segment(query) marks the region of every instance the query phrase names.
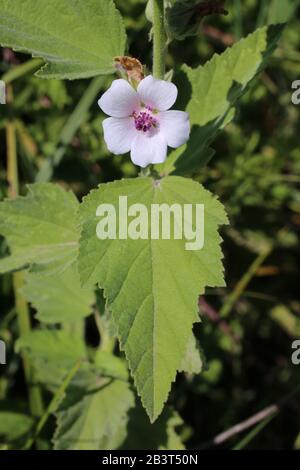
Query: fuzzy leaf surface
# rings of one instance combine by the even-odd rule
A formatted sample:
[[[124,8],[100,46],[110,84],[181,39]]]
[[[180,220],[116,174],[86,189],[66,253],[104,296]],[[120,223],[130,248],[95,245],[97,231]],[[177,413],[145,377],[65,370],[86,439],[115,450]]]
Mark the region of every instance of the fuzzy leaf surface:
[[[20,0],[0,0],[0,44],[4,47],[10,47],[15,50],[29,53],[33,56],[41,58],[47,63],[36,74],[43,78],[70,79],[86,78],[98,75],[114,73],[113,57],[124,53],[126,37],[123,21],[112,0]]]
[[[79,255],[79,272],[84,285],[97,284],[104,289],[108,309],[112,314],[121,346],[125,353],[141,399],[152,421],[156,419],[162,409],[186,351],[193,323],[198,321],[197,299],[204,291],[206,286],[223,286],[224,282],[221,250],[220,246],[221,238],[218,233],[218,226],[228,222],[222,204],[200,185],[190,180],[179,177],[168,177],[158,181],[148,178],[140,178],[132,180],[123,180],[101,185],[84,199],[80,209],[82,228]],[[152,204],[204,204],[204,235],[205,241],[203,249],[196,251],[185,250],[186,239],[175,239],[171,233],[171,239],[115,239],[98,240],[96,233],[96,228],[100,218],[95,215],[99,205],[105,203],[112,204],[118,213],[119,196],[128,196],[128,207],[137,203],[143,204],[150,214]]]

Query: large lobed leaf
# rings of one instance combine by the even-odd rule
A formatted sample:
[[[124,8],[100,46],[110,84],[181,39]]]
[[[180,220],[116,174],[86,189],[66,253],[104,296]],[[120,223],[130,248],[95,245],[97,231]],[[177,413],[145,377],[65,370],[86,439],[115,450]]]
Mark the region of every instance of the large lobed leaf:
[[[258,73],[265,66],[270,55],[273,51],[283,28],[283,24],[262,27],[235,44],[220,55],[216,54],[204,66],[200,66],[194,69],[184,65],[175,78],[180,91],[179,100],[176,106],[185,109],[190,114],[191,130],[191,135],[188,143],[184,146],[172,151],[165,164],[161,165],[160,174],[183,173],[205,165],[215,153],[209,146],[221,128],[225,126],[234,116],[234,107],[237,101],[247,90],[248,85]]]
[[[198,321],[197,299],[199,294],[203,293],[206,286],[224,286],[221,246],[221,239],[217,231],[219,225],[227,223],[227,219],[223,208],[219,201],[197,183],[180,177],[167,177],[158,181],[148,178],[118,181],[102,185],[87,196],[81,205],[82,231],[79,256],[79,272],[84,285],[98,283],[104,290],[107,300],[108,308],[112,313],[120,341],[121,347],[125,351],[139,394],[151,420],[154,421],[160,413],[178,369],[182,369],[183,358],[187,353],[188,343],[191,337],[193,323]],[[204,249],[197,251],[185,251],[185,240],[149,240],[145,239],[131,240],[99,240],[96,235],[96,227],[100,217],[95,217],[98,205],[105,203],[113,204],[117,208],[121,195],[128,195],[128,204],[143,203],[149,211],[151,204],[205,204],[205,240]]]
[[[113,62],[113,57],[124,53],[126,38],[125,31],[121,16],[116,9],[113,0],[15,0],[0,0],[0,44],[21,51],[30,53],[35,57],[43,58],[46,64],[36,75],[45,78],[73,79],[90,77],[103,74],[109,74],[114,71]]]

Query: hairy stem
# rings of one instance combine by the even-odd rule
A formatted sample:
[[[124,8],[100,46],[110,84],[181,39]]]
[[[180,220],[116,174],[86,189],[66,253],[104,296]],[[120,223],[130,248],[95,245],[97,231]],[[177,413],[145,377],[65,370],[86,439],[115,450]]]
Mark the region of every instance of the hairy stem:
[[[166,43],[165,25],[164,4],[164,0],[153,0],[153,76],[158,79],[164,79],[165,71],[165,65]]]

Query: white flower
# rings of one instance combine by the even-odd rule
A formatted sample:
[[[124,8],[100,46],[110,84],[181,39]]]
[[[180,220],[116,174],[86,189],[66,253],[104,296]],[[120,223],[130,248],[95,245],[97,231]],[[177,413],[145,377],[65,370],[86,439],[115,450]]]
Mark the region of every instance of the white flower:
[[[149,75],[138,84],[137,91],[124,79],[116,79],[98,101],[100,107],[107,115],[112,116],[103,121],[104,139],[108,148],[113,154],[120,155],[130,151],[132,162],[141,167],[145,167],[152,163],[157,164],[165,161],[167,153],[167,146],[174,148],[181,146],[188,140],[190,131],[189,117],[188,113],[169,109],[175,103],[177,96],[177,87],[172,83],[162,80],[155,79]]]

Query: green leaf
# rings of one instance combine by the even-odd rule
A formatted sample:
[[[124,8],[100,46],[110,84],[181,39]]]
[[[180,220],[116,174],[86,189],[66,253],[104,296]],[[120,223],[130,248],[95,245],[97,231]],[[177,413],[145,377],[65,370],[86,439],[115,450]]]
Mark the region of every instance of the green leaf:
[[[24,252],[17,255],[11,256],[7,256],[1,259],[0,260],[0,274],[16,271],[22,268],[27,268],[28,266],[28,254]]]
[[[16,344],[16,352],[26,351],[33,362],[36,373],[37,381],[43,383],[51,390],[55,390],[61,383],[65,376],[78,360],[86,358],[85,346],[83,341],[73,336],[62,330],[51,330],[46,329],[33,331],[21,337]]]
[[[112,314],[122,349],[124,350],[139,394],[152,422],[159,415],[185,354],[193,323],[198,321],[197,299],[199,294],[203,293],[206,286],[224,286],[220,244],[221,239],[217,231],[218,226],[228,222],[222,205],[198,183],[179,177],[168,177],[157,181],[150,178],[117,181],[113,183],[104,184],[89,194],[81,205],[82,232],[80,244],[79,263],[80,275],[84,285],[98,283],[104,290],[108,309]],[[105,203],[112,204],[118,212],[119,196],[128,195],[128,206],[141,202],[150,212],[152,204],[204,204],[205,221],[204,228],[205,243],[203,250],[189,251],[185,249],[186,240],[150,240],[146,239],[108,240],[99,240],[96,235],[96,227],[100,218],[95,216],[98,205]]]
[[[57,418],[57,427],[54,438],[54,445],[56,450],[110,450],[118,448],[125,436],[127,424],[127,416],[128,410],[134,405],[134,398],[128,383],[126,381],[110,379],[102,377],[94,370],[80,370],[71,382],[67,389],[65,398],[60,405],[56,414]]]
[[[24,414],[8,411],[0,411],[0,443],[13,443],[20,440],[24,437],[30,432],[34,425],[34,421],[31,417]]]
[[[176,107],[186,109],[190,116],[191,128],[191,135],[187,144],[173,151],[165,163],[159,167],[161,174],[180,173],[185,173],[207,164],[214,152],[209,146],[220,130],[234,118],[234,107],[239,99],[246,91],[253,78],[262,70],[274,48],[283,29],[283,25],[274,25],[261,28],[240,41],[220,55],[215,54],[204,66],[200,66],[194,69],[184,65],[175,79],[177,86],[181,93]]]
[[[131,450],[184,450],[185,447],[177,431],[178,427],[183,426],[183,421],[179,415],[168,406],[154,424],[150,424],[147,415],[141,406],[138,405],[129,412],[129,420],[128,424],[127,437],[122,446],[122,449]]]
[[[180,372],[186,372],[190,374],[199,374],[203,369],[203,361],[201,355],[200,347],[193,333],[189,339],[186,347],[186,351],[180,366],[178,370]]]
[[[18,197],[12,200],[8,199],[0,203],[0,233],[7,239],[12,255],[0,261],[0,272],[19,269],[34,263],[38,269],[50,268],[54,270],[61,270],[73,263],[77,256],[78,242],[78,231],[76,215],[78,208],[78,201],[72,192],[67,192],[57,185],[51,184],[34,184],[28,186],[29,191],[26,197]]]
[[[94,296],[93,289],[89,288],[82,288],[80,282],[78,272],[75,264],[62,272],[55,275],[41,276],[34,273],[26,273],[25,284],[22,290],[24,296],[34,307],[37,311],[37,319],[45,323],[54,323],[75,322],[91,313],[91,307],[94,301]]]
[[[76,0],[71,2],[67,0],[13,0],[0,0],[0,45],[10,47],[16,50],[32,54],[32,56],[44,59],[46,65],[36,74],[43,78],[75,79],[90,77],[103,74],[109,74],[114,71],[113,57],[117,55],[123,55],[126,41],[126,36],[122,19],[112,0]]]

